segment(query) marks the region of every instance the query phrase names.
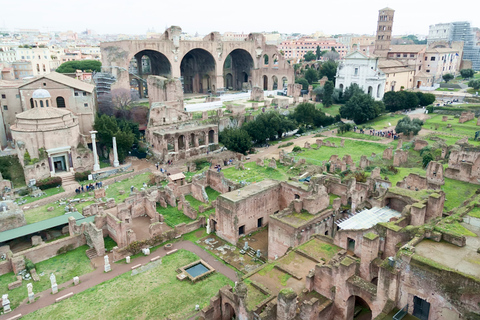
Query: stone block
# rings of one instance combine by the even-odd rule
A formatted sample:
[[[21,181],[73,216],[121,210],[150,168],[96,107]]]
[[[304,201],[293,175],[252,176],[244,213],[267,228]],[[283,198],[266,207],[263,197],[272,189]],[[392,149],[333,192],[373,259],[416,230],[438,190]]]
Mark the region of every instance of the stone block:
[[[73,282],[75,286],[79,284],[80,282],[79,277],[77,276],[73,278]]]
[[[131,260],[130,256],[127,256],[126,258],[126,262],[128,265],[131,261]]]
[[[32,242],[32,246],[35,246],[43,244],[43,240],[42,240],[41,236],[32,236],[31,240]]]
[[[105,197],[106,195],[105,189],[101,188],[99,189],[95,189],[94,191],[94,195],[95,199],[97,199]]]
[[[73,292],[71,292],[67,294],[60,297],[55,300],[56,303],[64,300],[71,297],[72,295],[73,297]]]

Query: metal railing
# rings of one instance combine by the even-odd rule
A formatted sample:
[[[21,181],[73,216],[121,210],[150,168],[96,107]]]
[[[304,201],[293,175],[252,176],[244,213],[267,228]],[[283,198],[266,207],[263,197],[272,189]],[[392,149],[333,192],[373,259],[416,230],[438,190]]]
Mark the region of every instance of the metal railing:
[[[408,313],[408,306],[409,306],[408,304],[400,310],[393,316],[393,320],[400,320],[404,318]]]

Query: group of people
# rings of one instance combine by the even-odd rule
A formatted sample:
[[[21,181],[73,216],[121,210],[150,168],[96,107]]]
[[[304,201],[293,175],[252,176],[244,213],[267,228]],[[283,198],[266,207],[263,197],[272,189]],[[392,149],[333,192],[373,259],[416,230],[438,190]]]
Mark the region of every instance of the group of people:
[[[398,135],[392,130],[381,131],[373,129],[370,129],[370,135],[382,137],[387,138],[393,138],[394,140],[398,139]]]
[[[157,162],[155,165],[156,165],[156,169],[160,171],[161,172],[166,174],[167,172],[167,170],[165,169],[162,168],[164,167],[160,167],[160,163]]]
[[[76,194],[78,194],[82,193],[86,191],[87,192],[95,190],[96,188],[100,188],[104,185],[103,184],[100,180],[99,182],[95,182],[94,186],[92,183],[84,186],[83,184],[78,188],[75,189]]]

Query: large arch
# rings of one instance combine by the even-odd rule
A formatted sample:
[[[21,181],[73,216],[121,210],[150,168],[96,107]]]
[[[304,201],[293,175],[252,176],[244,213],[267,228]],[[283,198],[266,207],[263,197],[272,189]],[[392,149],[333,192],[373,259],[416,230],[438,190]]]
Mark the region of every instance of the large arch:
[[[228,73],[232,75],[232,86],[231,86],[233,90],[242,90],[245,82],[247,87],[251,78],[252,74],[252,70],[254,67],[254,61],[250,53],[243,49],[236,49],[231,51],[225,60],[223,68],[223,74],[228,84]],[[228,89],[228,85],[226,86]]]
[[[348,298],[346,303],[347,309],[347,313],[346,320],[354,320],[358,319],[365,320],[372,320],[372,310],[369,304],[365,300],[358,296],[353,295]]]
[[[277,90],[278,88],[278,78],[274,75],[273,77],[272,75],[273,90]]]
[[[265,74],[263,77],[263,90],[268,90],[268,78]]]
[[[136,79],[138,84],[137,89],[140,97],[142,98],[146,96],[146,78],[150,75],[154,75],[166,77],[171,77],[172,73],[172,67],[170,61],[163,53],[154,50],[146,49],[137,52],[129,62],[130,84],[132,84],[132,80]]]
[[[181,61],[180,68],[181,75],[183,79],[184,93],[206,93],[214,89],[215,84],[207,79],[215,79],[216,62],[211,53],[203,49],[196,48],[191,50],[185,54]]]

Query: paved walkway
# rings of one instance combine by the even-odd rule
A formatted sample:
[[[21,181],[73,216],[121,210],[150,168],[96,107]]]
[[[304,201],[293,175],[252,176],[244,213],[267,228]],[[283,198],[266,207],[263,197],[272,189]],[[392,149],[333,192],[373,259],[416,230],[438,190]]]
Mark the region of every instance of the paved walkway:
[[[51,288],[40,293],[36,293],[35,296],[38,300],[31,304],[27,304],[27,293],[25,290],[25,300],[15,309],[10,313],[0,316],[0,320],[5,320],[20,314],[25,315],[55,303],[55,299],[70,293],[77,294],[106,281],[114,278],[124,273],[131,271],[131,267],[140,264],[145,265],[153,258],[158,256],[163,257],[168,253],[161,247],[147,256],[143,256],[133,259],[130,264],[119,264],[111,263],[112,271],[108,273],[104,273],[103,266],[99,267],[93,272],[80,276],[80,284],[76,286],[72,286],[73,280],[62,284],[57,285],[60,291],[54,295],[51,294]],[[238,281],[236,272],[211,255],[203,249],[189,241],[184,240],[173,244],[173,249],[185,249],[195,254],[204,260],[218,272],[224,275],[232,281]],[[33,288],[35,293],[35,282],[33,282]]]

